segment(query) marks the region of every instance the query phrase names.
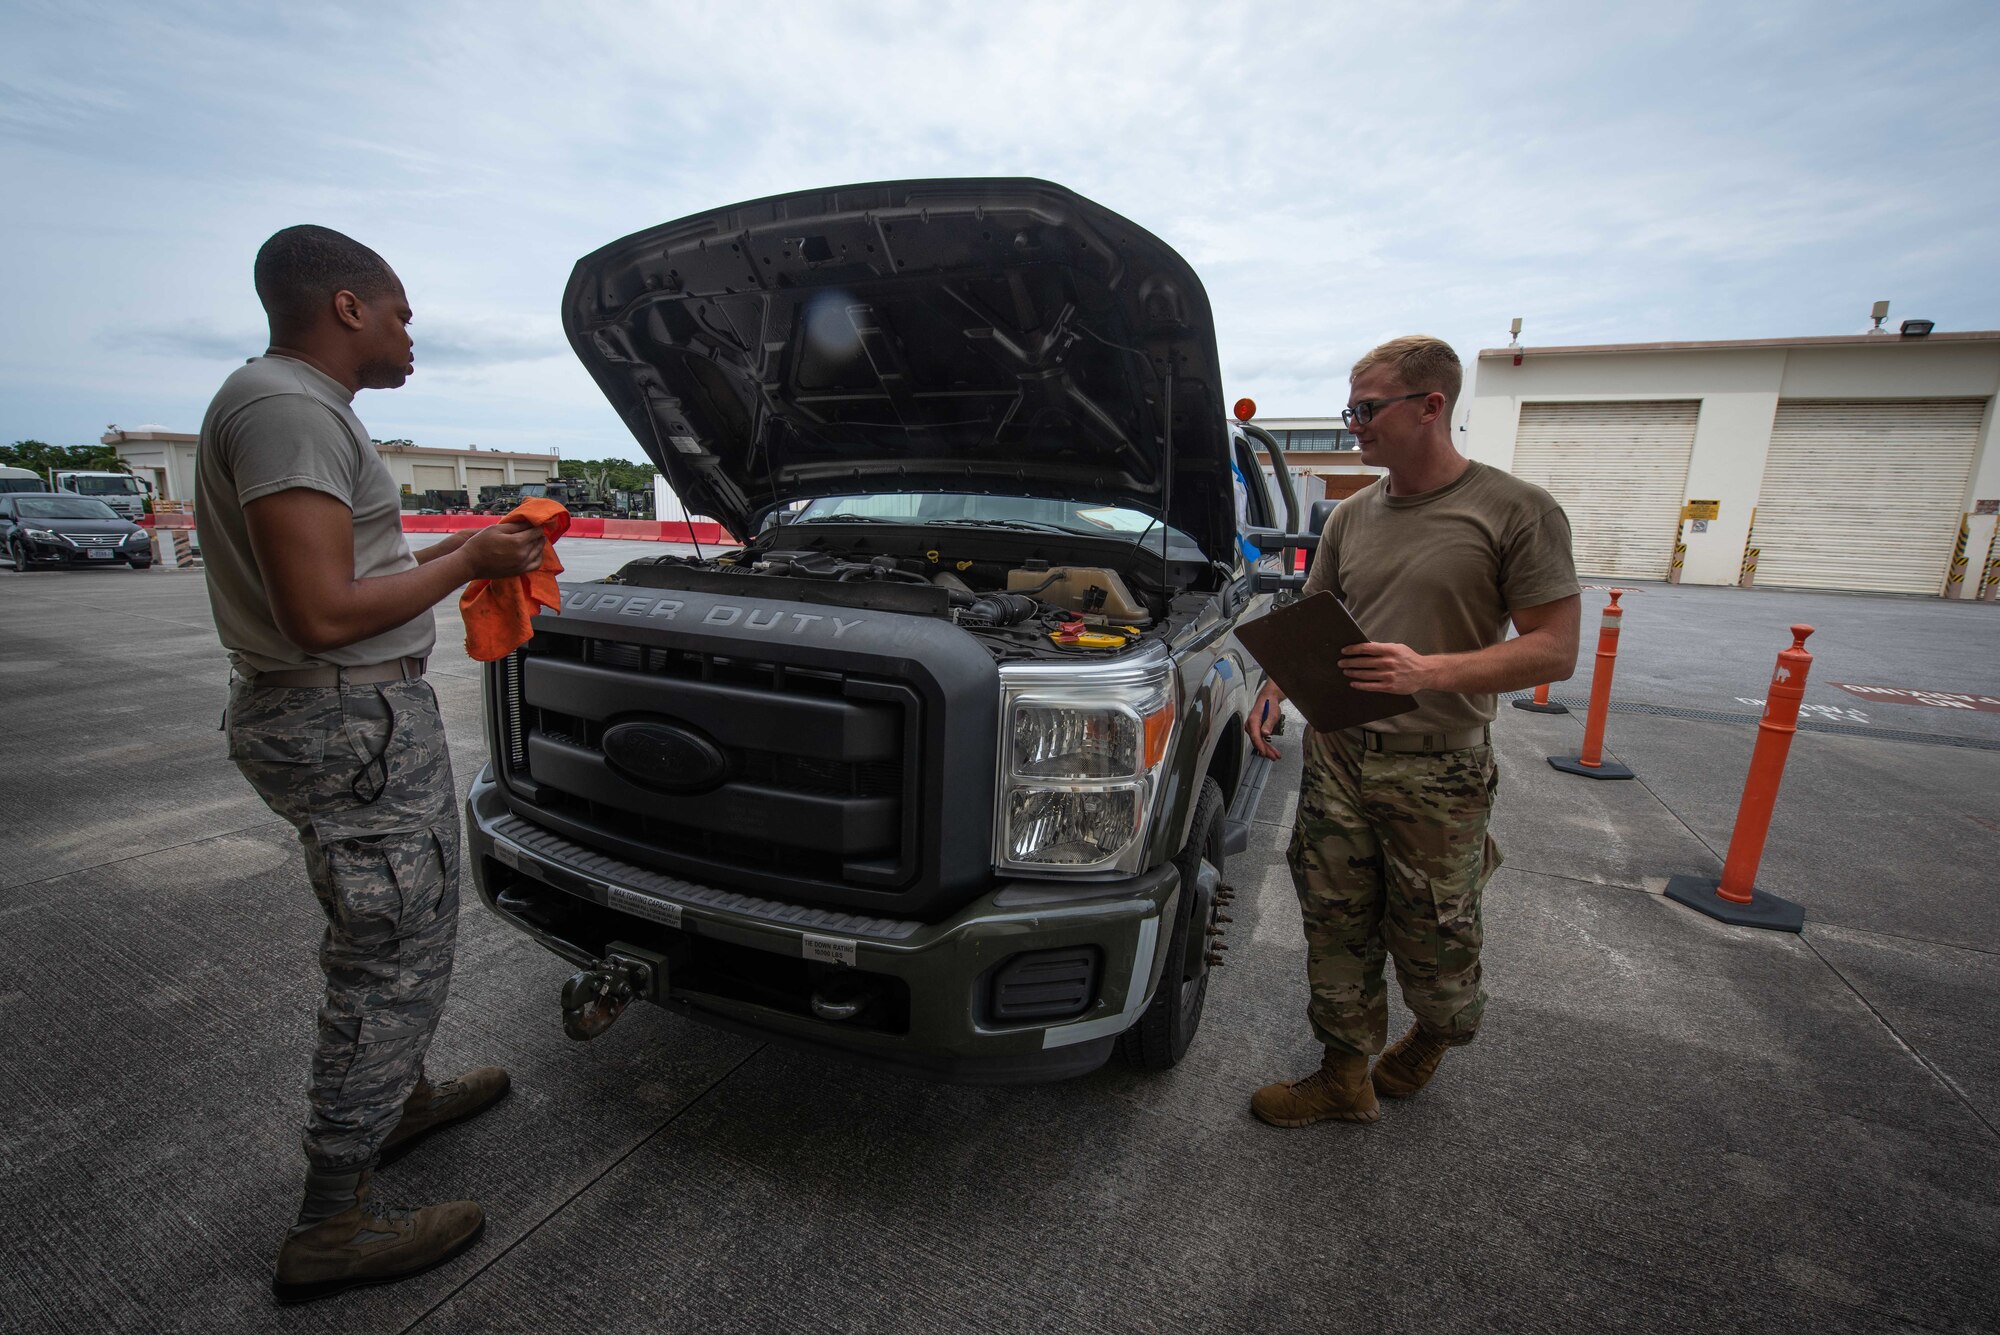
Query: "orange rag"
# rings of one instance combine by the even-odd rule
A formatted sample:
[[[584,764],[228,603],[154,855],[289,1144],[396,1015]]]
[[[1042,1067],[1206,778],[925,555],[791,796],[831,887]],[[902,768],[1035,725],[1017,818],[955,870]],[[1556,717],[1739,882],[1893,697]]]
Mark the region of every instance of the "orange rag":
[[[568,529],[572,517],[563,505],[547,498],[528,498],[500,522],[525,521],[541,526],[548,541],[540,568],[520,576],[498,580],[475,579],[466,587],[459,604],[465,628],[467,653],[476,661],[493,661],[505,657],[532,637],[531,619],[542,606],[560,613],[560,593],[556,578],[564,568],[554,552],[554,543]]]

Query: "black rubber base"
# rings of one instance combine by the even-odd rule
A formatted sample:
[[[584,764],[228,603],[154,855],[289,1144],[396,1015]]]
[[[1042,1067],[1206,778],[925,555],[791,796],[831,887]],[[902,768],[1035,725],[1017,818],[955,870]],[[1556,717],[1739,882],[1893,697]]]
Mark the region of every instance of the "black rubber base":
[[[1571,711],[1567,706],[1552,701],[1546,704],[1538,704],[1530,698],[1511,701],[1512,707],[1524,711],[1542,714],[1567,714]]]
[[[1753,889],[1751,903],[1744,905],[1722,898],[1716,893],[1719,883],[1716,879],[1679,875],[1670,878],[1665,893],[1668,898],[1727,924],[1781,931],[1800,932],[1806,915],[1803,906],[1777,896]]]
[[[1601,764],[1595,767],[1584,766],[1577,757],[1553,757],[1548,757],[1548,763],[1557,770],[1599,780],[1629,780],[1635,777],[1634,770],[1610,758],[1604,758]]]

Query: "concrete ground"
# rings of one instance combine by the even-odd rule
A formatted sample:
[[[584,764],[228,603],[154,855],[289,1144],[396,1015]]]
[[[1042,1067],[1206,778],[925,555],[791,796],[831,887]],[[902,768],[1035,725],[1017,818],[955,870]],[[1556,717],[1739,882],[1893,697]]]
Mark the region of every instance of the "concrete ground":
[[[1234,944],[1187,1062],[1162,1077],[1116,1068],[1056,1087],[973,1089],[928,1084],[764,1045],[644,1008],[589,1046],[561,1036],[555,996],[568,968],[472,904],[433,1069],[499,1060],[514,1071],[515,1094],[476,1125],[452,1131],[384,1174],[383,1195],[415,1202],[476,1193],[491,1223],[468,1255],[413,1281],[280,1311],[266,1291],[276,1241],[295,1209],[319,922],[290,829],[265,811],[225,758],[217,731],[225,678],[198,575],[79,570],[0,576],[0,1213],[0,1326],[11,1331],[395,1331],[653,1329],[1993,1330],[2000,1299],[2000,751],[1808,732],[1797,739],[1761,883],[1808,906],[1803,936],[1728,929],[1661,897],[1668,875],[1717,871],[1755,730],[1746,725],[1617,712],[1609,740],[1640,781],[1604,784],[1555,773],[1543,758],[1577,749],[1580,721],[1501,710],[1503,867],[1488,890],[1489,1024],[1419,1100],[1391,1105],[1377,1126],[1269,1130],[1246,1113],[1251,1088],[1310,1068],[1298,913],[1280,856],[1298,772],[1294,726],[1250,852],[1234,860]],[[2000,683],[2000,608],[1910,600],[1648,587],[1631,595],[1619,700],[1729,710],[1760,694],[1790,619],[1819,625],[1811,701],[1845,705],[1826,680],[1993,692]],[[434,671],[463,785],[479,766],[478,681],[447,603]],[[1999,716],[1869,705],[1870,722],[1964,740]],[[572,572],[599,574],[642,545],[570,543]]]

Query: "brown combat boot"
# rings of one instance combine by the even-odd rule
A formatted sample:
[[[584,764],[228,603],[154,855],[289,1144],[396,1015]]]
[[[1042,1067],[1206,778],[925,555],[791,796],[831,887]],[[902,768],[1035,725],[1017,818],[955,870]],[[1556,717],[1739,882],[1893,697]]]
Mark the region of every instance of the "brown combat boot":
[[[1450,1043],[1424,1029],[1420,1023],[1414,1025],[1377,1060],[1370,1079],[1376,1092],[1383,1097],[1404,1098],[1415,1095],[1429,1083]]]
[[[282,1243],[272,1284],[273,1293],[280,1304],[302,1303],[354,1287],[396,1281],[432,1268],[460,1252],[478,1236],[484,1225],[483,1211],[475,1201],[462,1200],[414,1210],[380,1206],[370,1202],[372,1171],[363,1169],[346,1175],[309,1170],[302,1214]]]
[[[510,1089],[510,1076],[500,1067],[480,1067],[434,1086],[421,1078],[403,1105],[400,1121],[384,1142],[377,1162],[383,1167],[402,1157],[433,1132],[479,1114],[502,1098]]]
[[[1264,1122],[1278,1127],[1301,1127],[1326,1119],[1371,1123],[1379,1119],[1380,1109],[1368,1078],[1368,1059],[1364,1056],[1327,1047],[1320,1069],[1301,1079],[1268,1085],[1255,1092],[1250,1103],[1253,1113]]]

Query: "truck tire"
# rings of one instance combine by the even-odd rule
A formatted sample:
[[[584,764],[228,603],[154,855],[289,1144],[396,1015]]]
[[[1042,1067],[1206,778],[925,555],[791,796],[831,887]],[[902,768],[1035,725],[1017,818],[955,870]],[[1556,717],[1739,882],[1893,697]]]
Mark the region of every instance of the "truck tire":
[[[1120,1040],[1120,1049],[1128,1062],[1147,1072],[1170,1069],[1182,1059],[1202,1019],[1209,974],[1210,933],[1218,908],[1214,893],[1221,883],[1222,843],[1225,803],[1220,785],[1211,776],[1202,782],[1187,842],[1173,860],[1180,874],[1181,889],[1160,982],[1150,1006]],[[1212,869],[1205,877],[1204,862]]]

